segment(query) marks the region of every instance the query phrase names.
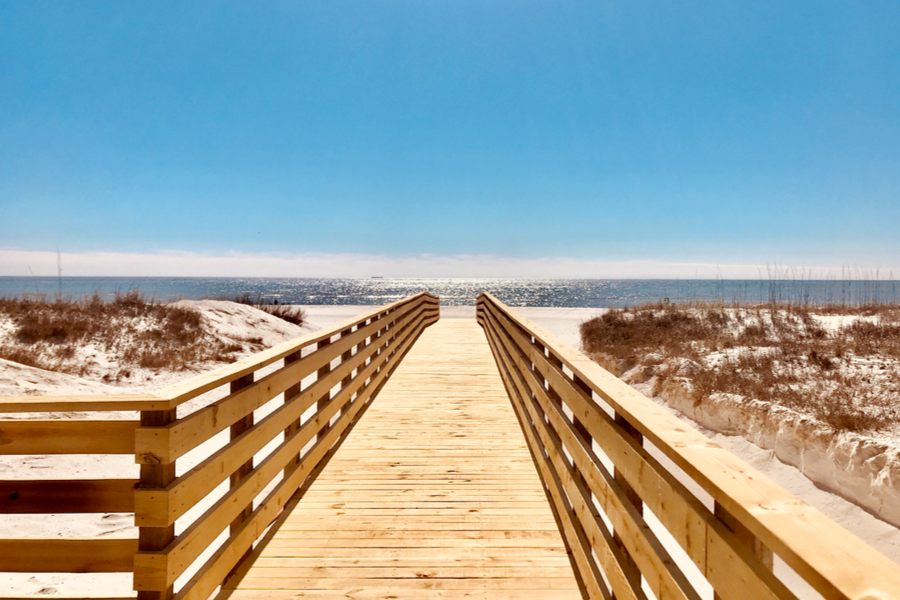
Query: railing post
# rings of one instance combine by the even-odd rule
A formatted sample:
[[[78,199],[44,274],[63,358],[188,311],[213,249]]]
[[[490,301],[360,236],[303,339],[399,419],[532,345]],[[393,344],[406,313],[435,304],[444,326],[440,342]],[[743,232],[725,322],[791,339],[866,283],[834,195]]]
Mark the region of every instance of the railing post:
[[[375,338],[374,333],[361,341],[362,349],[367,347],[375,342]],[[374,359],[371,355],[365,359],[361,367],[362,368],[367,367]],[[370,325],[374,322],[374,318],[368,320],[363,324],[366,326]],[[364,384],[368,384],[370,377],[364,381]]]
[[[316,412],[321,412],[331,399],[331,389],[325,391],[324,395],[317,401],[317,405]],[[329,374],[331,370],[331,363],[330,361],[317,371],[317,380],[320,380]],[[323,439],[331,427],[331,423],[325,423],[317,435],[317,439]],[[318,342],[317,347],[317,351],[321,351],[333,342],[330,337]]]
[[[388,340],[388,349],[390,350],[388,358],[389,361],[393,359],[397,352],[397,348],[393,346],[397,336],[396,325],[396,316],[395,312],[390,314],[391,320],[389,324],[388,324],[390,336]]]
[[[170,463],[158,464],[140,464],[140,480],[139,487],[160,489],[164,488],[176,478],[176,465],[174,461]],[[162,551],[175,539],[175,528],[174,523],[165,527],[139,527],[138,551]],[[140,419],[142,427],[164,427],[175,421],[177,417],[177,412],[175,408],[167,410],[157,411],[142,411]],[[138,591],[138,600],[166,600],[172,597],[174,593],[174,585],[170,585],[165,591]]]
[[[378,328],[372,340],[376,345],[376,350],[372,360],[379,362],[383,350],[380,339],[382,335],[381,327]],[[386,313],[379,313],[376,318],[376,319],[382,327],[384,324],[382,320]],[[378,366],[373,373],[373,377],[381,372],[382,367]]]
[[[355,350],[357,354],[364,351],[367,345],[366,340],[368,338],[362,338],[359,343],[355,346]],[[363,361],[355,370],[357,375],[366,367],[367,361]],[[368,323],[364,321],[363,323],[357,325],[358,329],[364,328]]]
[[[774,565],[774,556],[772,551],[767,547],[745,526],[732,515],[717,501],[714,504],[714,515],[734,534],[738,541],[744,544],[751,550],[752,554],[758,558],[767,569],[771,571]],[[715,600],[721,600],[717,590],[714,594]]]
[[[232,442],[254,425],[254,416],[251,412],[230,426],[230,441]],[[251,457],[230,476],[230,487],[235,488],[245,476],[253,470],[253,458]],[[255,374],[251,373],[231,382],[229,390],[232,394],[253,384]],[[230,523],[230,534],[234,534],[253,511],[252,502]],[[225,582],[231,577],[240,564],[252,551],[248,549],[238,561],[230,573],[226,576]]]
[[[588,449],[593,450],[593,440],[588,430],[578,418],[573,415],[572,420],[574,430],[580,435],[586,444]],[[586,490],[590,490],[588,480],[577,466],[573,464],[572,468],[579,482],[583,485]],[[562,372],[563,362],[552,352],[548,352],[548,361]],[[590,398],[591,392],[584,382],[580,380],[576,377],[574,383],[578,387],[587,393]],[[589,507],[594,515],[597,516],[596,507],[592,503]],[[557,403],[562,409],[562,403],[560,399]],[[554,392],[555,397],[559,398],[558,394]]]
[[[352,358],[354,346],[350,346],[341,356],[341,362],[344,363]],[[340,381],[341,389],[344,389],[349,386],[352,380],[352,372],[348,372],[346,376]],[[348,336],[353,333],[352,328],[350,328],[341,332],[341,337]],[[338,413],[338,418],[348,410],[348,406],[346,404]]]
[[[613,537],[614,541],[622,555],[622,569],[631,586],[635,589],[641,589],[641,572],[633,558],[622,540],[619,532],[615,531]],[[643,515],[643,503],[637,493],[621,473],[618,467],[614,466],[614,480],[622,489],[626,498],[635,508],[638,514]],[[639,445],[643,445],[643,436],[630,422],[616,411],[615,416],[615,422],[622,427],[626,434],[630,436]]]
[[[539,402],[535,393],[526,389],[531,398],[536,410],[545,424],[549,421],[546,413]],[[545,377],[542,374],[537,368],[536,364],[532,362],[528,364],[533,375],[539,383],[540,387],[546,390],[547,385]],[[526,339],[529,339],[540,352],[545,352],[546,348],[536,339],[525,332]],[[552,400],[552,395],[548,395]]]
[[[289,404],[302,392],[302,382],[298,381],[296,384],[288,388],[284,393],[284,404]],[[287,440],[300,429],[302,422],[302,415],[300,416],[284,430],[284,439]],[[291,364],[300,360],[302,355],[302,349],[292,354],[285,356],[284,361],[284,366],[286,367]],[[287,463],[283,470],[284,475],[287,476],[291,470],[299,464],[300,460],[300,455],[298,454]]]
[[[575,431],[580,434],[587,444],[588,448],[593,451],[593,438],[583,423],[578,418],[573,415],[572,420]],[[587,384],[577,376],[573,376],[573,381],[576,387],[580,389],[585,393],[587,397],[592,399],[593,392]],[[561,360],[551,353],[550,361],[561,369],[563,364]],[[587,481],[577,468],[576,470],[585,486],[588,488]]]

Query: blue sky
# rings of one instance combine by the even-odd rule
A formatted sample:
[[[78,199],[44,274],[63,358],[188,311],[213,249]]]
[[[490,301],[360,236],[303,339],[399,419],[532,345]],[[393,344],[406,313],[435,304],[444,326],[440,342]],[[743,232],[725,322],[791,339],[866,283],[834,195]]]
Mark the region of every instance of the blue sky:
[[[138,274],[173,274],[172,256],[182,262],[178,274],[252,275],[254,261],[280,260],[286,275],[304,275],[303,259],[314,257],[320,270],[354,274],[352,266],[382,260],[387,275],[437,275],[553,276],[554,260],[571,267],[559,276],[667,276],[735,274],[768,262],[828,269],[850,264],[887,270],[900,266],[900,9],[896,2],[516,2],[0,2],[0,276],[50,269],[58,247],[75,274],[118,274],[133,256]]]

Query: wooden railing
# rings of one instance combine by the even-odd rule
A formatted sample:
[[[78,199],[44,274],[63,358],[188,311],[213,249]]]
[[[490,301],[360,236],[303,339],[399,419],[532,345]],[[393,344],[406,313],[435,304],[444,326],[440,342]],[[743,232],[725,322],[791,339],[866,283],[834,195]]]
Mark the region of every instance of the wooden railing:
[[[140,420],[5,420],[0,423],[0,453],[16,455],[69,454],[134,454],[140,467],[140,480],[0,481],[0,512],[33,514],[133,512],[140,539],[0,539],[0,572],[134,572],[134,587],[140,598],[206,599],[227,579],[293,495],[307,487],[423,330],[439,318],[438,298],[424,292],[319,332],[305,336],[150,395],[0,398],[0,413],[43,413],[61,411],[139,411]],[[227,385],[224,397],[190,412],[185,403]],[[190,469],[179,468],[179,460],[187,460]]]
[[[480,295],[477,304],[477,319],[484,329],[587,596],[591,598],[644,599],[650,593],[658,599],[690,599],[713,596],[727,600],[795,598],[796,594],[862,600],[900,598],[900,568],[869,546],[673,416],[540,327],[528,321],[489,294]]]
[[[21,399],[0,399],[0,413],[30,413],[30,419],[0,421],[0,455],[133,455],[137,420],[52,420],[41,417],[41,413],[78,410],[91,411],[89,407],[65,398],[25,398]],[[50,537],[42,539],[18,537],[0,539],[0,582],[4,572],[25,573],[122,573],[132,571],[133,558],[138,548],[138,539],[73,538]],[[134,511],[134,492],[138,479],[66,479],[0,480],[0,515],[28,515],[94,513],[128,513]],[[103,398],[103,402],[116,410],[134,410],[131,405],[142,402],[138,396],[131,396],[127,399]]]

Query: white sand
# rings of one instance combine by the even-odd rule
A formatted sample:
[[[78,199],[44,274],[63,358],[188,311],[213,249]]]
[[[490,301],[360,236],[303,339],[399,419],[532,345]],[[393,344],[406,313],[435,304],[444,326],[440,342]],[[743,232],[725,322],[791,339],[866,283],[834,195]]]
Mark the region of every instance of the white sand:
[[[604,313],[606,309],[582,308],[562,308],[525,307],[516,309],[520,314],[552,332],[565,342],[576,348],[581,348],[579,327],[582,322]],[[310,325],[317,327],[327,327],[374,308],[370,306],[353,305],[355,306],[303,306],[309,317]],[[475,306],[441,306],[441,319],[474,319],[476,314]]]
[[[835,495],[819,489],[796,469],[780,463],[772,451],[762,450],[742,438],[703,431],[709,437],[769,476],[781,485],[833,519],[896,562],[900,563],[900,530]],[[371,310],[371,306],[305,306],[309,322],[302,328],[291,325],[248,307],[227,302],[203,301],[189,303],[202,311],[223,338],[244,341],[262,338],[266,345],[272,345],[310,331],[326,327]],[[159,373],[128,385],[112,386],[81,378],[34,369],[0,360],[0,395],[114,393],[146,391],[159,388],[190,376],[197,372]],[[130,457],[0,457],[0,479],[58,478],[135,477],[138,469]],[[121,515],[64,515],[54,516],[0,515],[0,537],[135,536],[129,517]],[[111,595],[128,595],[131,587],[131,574],[96,575],[0,574],[0,594],[84,595],[96,593],[101,588]],[[522,315],[550,331],[574,347],[580,348],[579,325],[604,311],[600,309],[540,308],[516,308]],[[475,307],[441,307],[442,318],[475,318]],[[204,398],[205,403],[220,397],[221,393]],[[697,425],[682,416],[691,425]]]
[[[99,382],[75,376],[43,370],[2,359],[0,359],[0,397],[9,396],[69,394],[111,394],[122,393],[121,389]]]

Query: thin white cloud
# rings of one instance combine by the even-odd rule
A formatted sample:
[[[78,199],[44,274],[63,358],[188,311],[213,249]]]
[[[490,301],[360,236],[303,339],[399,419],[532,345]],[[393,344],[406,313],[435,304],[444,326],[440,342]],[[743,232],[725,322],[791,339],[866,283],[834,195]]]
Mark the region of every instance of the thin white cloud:
[[[62,268],[64,276],[263,277],[322,277],[345,278],[378,276],[391,277],[612,278],[703,278],[751,279],[785,276],[795,279],[834,278],[842,276],[842,267],[825,265],[784,268],[762,264],[717,264],[710,262],[672,262],[657,260],[611,260],[562,257],[525,258],[490,255],[418,255],[396,256],[365,254],[337,254],[315,253],[290,255],[278,254],[271,255],[232,253],[217,255],[172,251],[155,253],[84,252],[62,254]],[[0,276],[57,275],[57,255],[55,251],[29,251],[8,249],[0,251]],[[848,274],[857,278],[892,277],[891,268],[873,268],[854,269]]]

